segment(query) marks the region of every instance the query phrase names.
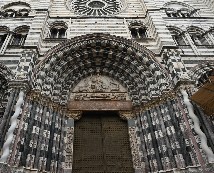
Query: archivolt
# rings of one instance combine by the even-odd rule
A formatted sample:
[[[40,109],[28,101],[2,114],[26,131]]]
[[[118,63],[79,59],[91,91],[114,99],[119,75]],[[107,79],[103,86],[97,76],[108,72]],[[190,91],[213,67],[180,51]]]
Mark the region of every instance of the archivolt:
[[[93,74],[105,75],[113,78],[117,80],[126,87],[128,91],[133,104],[139,104],[159,95],[170,86],[167,74],[161,67],[159,63],[155,61],[153,53],[145,48],[134,42],[123,38],[104,34],[92,34],[74,38],[55,47],[46,54],[44,60],[39,63],[35,69],[37,88],[41,91],[43,95],[49,96],[54,101],[59,101],[63,104],[66,104],[70,92],[75,85],[82,79]]]
[[[208,74],[214,72],[214,63],[212,62],[206,62],[201,64],[200,64],[196,66],[189,71],[189,75],[194,82],[195,80],[196,85],[198,85],[198,86],[205,83],[202,82],[204,81],[201,81],[203,77],[207,78],[210,75]],[[205,74],[207,76],[204,76]]]

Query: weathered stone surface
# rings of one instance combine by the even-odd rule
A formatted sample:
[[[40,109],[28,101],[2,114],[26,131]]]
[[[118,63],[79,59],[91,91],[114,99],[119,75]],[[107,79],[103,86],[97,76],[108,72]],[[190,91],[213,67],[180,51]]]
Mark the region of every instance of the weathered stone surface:
[[[70,101],[68,105],[68,109],[73,110],[92,111],[96,111],[113,110],[132,110],[132,105],[131,101]]]

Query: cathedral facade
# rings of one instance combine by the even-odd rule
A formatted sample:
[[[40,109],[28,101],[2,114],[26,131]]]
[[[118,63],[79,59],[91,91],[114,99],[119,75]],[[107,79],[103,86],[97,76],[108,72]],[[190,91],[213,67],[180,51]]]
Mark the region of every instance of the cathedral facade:
[[[208,173],[214,172],[214,121],[212,117],[214,113],[214,96],[212,86],[214,82],[214,0],[81,0],[0,0],[0,7],[0,129],[0,173],[38,173],[42,172],[59,173]],[[206,94],[197,94],[201,89],[206,90]]]

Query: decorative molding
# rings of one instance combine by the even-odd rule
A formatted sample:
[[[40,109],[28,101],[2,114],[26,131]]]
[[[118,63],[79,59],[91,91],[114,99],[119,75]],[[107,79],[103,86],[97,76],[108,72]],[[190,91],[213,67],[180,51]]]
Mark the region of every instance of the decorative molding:
[[[166,102],[167,100],[171,100],[175,98],[177,94],[177,89],[179,89],[178,87],[176,90],[172,90],[168,92],[164,93],[164,94],[149,101],[145,103],[145,102],[143,103],[139,106],[133,106],[131,112],[130,110],[126,110],[120,111],[120,114],[121,118],[125,119],[129,119],[134,118],[136,114],[134,113],[141,111],[145,111],[149,109],[153,108],[161,104]],[[66,114],[67,116],[75,119],[79,119],[81,117],[82,111],[83,110],[72,110],[74,111],[69,110],[67,106],[65,105],[61,105],[61,104],[51,100],[52,99],[48,97],[41,94],[41,92],[35,90],[28,93],[28,99],[40,102],[43,105],[48,105],[46,106],[51,107],[55,110],[63,110]],[[187,86],[185,85],[185,87],[189,87]],[[97,109],[92,109],[95,110]],[[118,102],[120,102],[119,100]],[[128,118],[125,118],[126,117]]]
[[[72,168],[73,158],[73,145],[74,131],[74,127],[67,127],[67,131],[66,142],[66,147],[65,152],[66,150],[65,164],[64,169],[69,169],[69,168],[71,169]]]
[[[135,170],[140,170],[140,172],[145,172],[145,167],[144,162],[141,162],[140,154],[139,145],[139,139],[137,139],[137,136],[135,127],[129,127],[129,134],[130,142],[131,150],[132,154],[133,166]]]
[[[136,107],[136,111],[140,111],[138,110],[142,111],[142,112],[147,110],[150,109],[151,109],[161,104],[162,104],[168,100],[171,100],[175,98],[177,93],[177,91],[172,91],[172,90],[158,97],[153,99],[146,103],[141,105],[139,110],[139,108],[140,107]]]
[[[89,43],[90,42],[94,44],[95,45],[97,39],[97,42],[101,40],[105,41],[106,40],[113,42],[112,43],[112,45],[116,45],[120,46],[125,45],[129,45],[129,53],[131,53],[133,51],[135,53],[139,52],[144,54],[146,55],[157,63],[160,64],[155,58],[155,54],[151,51],[145,47],[136,42],[133,42],[132,40],[121,37],[108,34],[96,33],[92,34],[89,34],[75,37],[70,40],[68,40],[59,44],[55,46],[44,55],[44,60],[38,63],[36,67],[35,72],[34,74],[38,74],[39,71],[43,69],[45,64],[57,53],[55,52],[62,53],[60,54],[66,53],[67,49],[67,47],[72,47],[77,44],[78,44],[83,47]],[[76,49],[78,49],[77,46]]]
[[[169,80],[169,77],[166,71],[158,61],[154,59],[154,54],[145,48],[138,44],[129,40],[119,37],[112,36],[105,34],[91,34],[74,38],[55,47],[45,55],[44,60],[37,64],[34,74],[38,74],[35,78],[38,84],[35,86],[44,94],[55,98],[53,99],[67,104],[68,100],[67,96],[69,95],[70,90],[76,86],[78,82],[88,76],[99,74],[109,76],[120,82],[123,86],[127,88],[130,98],[132,101],[133,105],[138,105],[143,101],[148,100],[153,97],[160,95],[169,88],[171,88],[171,84]],[[144,92],[148,90],[151,92]]]
[[[128,23],[130,29],[131,28],[147,28],[145,23],[143,21],[139,20],[133,20]]]
[[[25,80],[16,80],[8,82],[8,88],[10,89],[14,88],[15,89],[22,89],[26,91],[29,91],[31,87],[29,83],[29,81]]]
[[[66,111],[67,110],[66,106],[60,104],[51,100],[51,98],[43,95],[41,92],[34,90],[33,90],[29,92],[27,98],[33,101],[36,101],[42,104],[43,105],[47,105],[45,106],[50,107],[54,109],[55,110],[62,110]]]

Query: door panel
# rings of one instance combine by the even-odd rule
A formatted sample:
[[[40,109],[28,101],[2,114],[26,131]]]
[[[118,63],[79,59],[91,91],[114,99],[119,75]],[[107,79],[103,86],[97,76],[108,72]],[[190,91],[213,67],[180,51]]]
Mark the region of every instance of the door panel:
[[[125,172],[132,173],[133,171],[133,165],[131,159],[131,153],[128,132],[127,122],[120,119],[119,116],[110,114],[110,115],[106,116],[102,116],[102,124],[104,136],[104,141],[103,146],[105,155],[106,163],[106,172],[109,172],[108,173],[117,171],[119,173],[127,173]]]
[[[89,172],[100,173],[104,173],[103,162],[102,137],[101,139],[102,132],[101,129],[101,123],[100,116],[96,116],[88,117],[90,116],[85,116],[75,123],[74,138],[74,156],[73,169],[73,173],[85,173]]]
[[[127,122],[120,119],[118,115],[114,112],[88,112],[84,114],[80,120],[75,122],[74,139],[74,154],[73,169],[73,173],[134,173],[133,167],[130,148],[128,132]]]

